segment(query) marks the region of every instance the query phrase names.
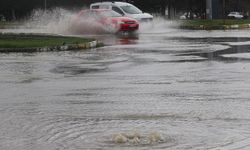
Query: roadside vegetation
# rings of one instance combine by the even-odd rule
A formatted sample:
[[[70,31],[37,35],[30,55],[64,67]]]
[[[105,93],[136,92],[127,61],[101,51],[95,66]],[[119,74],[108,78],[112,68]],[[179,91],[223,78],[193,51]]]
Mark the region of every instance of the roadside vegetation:
[[[211,26],[226,25],[244,24],[250,24],[250,19],[218,19],[208,20],[202,19],[199,19],[195,20],[187,20],[183,21],[183,25],[190,26],[198,26],[202,25],[207,26]]]
[[[196,19],[194,20],[182,20],[181,23],[180,27],[182,28],[189,29],[203,29],[201,28],[208,29],[224,29],[227,27],[225,26],[240,25],[246,25],[250,24],[250,19],[216,19],[210,20],[200,19]]]
[[[92,41],[93,41],[93,39],[89,39],[78,37],[73,37],[55,36],[42,35],[26,34],[6,34],[0,33],[0,48],[30,48],[49,47],[60,46],[64,45],[77,44],[86,43]]]

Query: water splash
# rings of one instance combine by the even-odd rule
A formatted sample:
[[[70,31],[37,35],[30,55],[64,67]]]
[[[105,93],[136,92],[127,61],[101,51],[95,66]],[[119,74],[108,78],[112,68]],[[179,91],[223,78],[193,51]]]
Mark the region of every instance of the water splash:
[[[140,28],[139,33],[143,33],[148,34],[156,33],[158,34],[165,33],[169,32],[176,31],[176,26],[177,28],[178,24],[176,21],[168,20],[163,17],[154,17],[154,20],[152,22],[140,23]]]
[[[112,33],[116,32],[117,29],[113,28],[110,26],[105,26],[97,21],[97,20],[89,18],[90,17],[77,17],[78,11],[71,11],[61,8],[56,8],[49,10],[45,11],[40,9],[33,10],[33,11],[28,19],[26,19],[24,25],[20,28],[36,29],[36,32],[48,33],[61,34],[97,34]]]
[[[56,8],[49,10],[45,11],[41,9],[37,9],[33,11],[28,19],[26,19],[24,26],[26,28],[32,29],[36,29],[40,30],[40,32],[48,33],[65,34],[69,33],[70,34],[97,34],[114,33],[118,30],[109,26],[105,26],[97,21],[93,19],[84,17],[76,17],[78,13],[78,11],[72,11],[61,8]],[[154,21],[146,23],[140,23],[140,26],[139,33],[161,33],[168,32],[170,28],[176,26],[176,23],[172,21],[168,21],[165,19],[161,17],[156,17],[155,16]]]
[[[24,24],[24,27],[30,29],[36,29],[41,31],[39,32],[50,33],[65,33],[68,31],[71,19],[74,14],[75,13],[61,8],[56,8],[49,10],[45,11],[40,9],[33,10],[33,11],[28,19],[27,18]]]
[[[165,141],[167,140],[163,137],[163,135],[158,132],[152,132],[148,134],[144,135],[145,134],[141,134],[137,131],[132,131],[134,132],[121,133],[117,133],[112,135],[112,142],[118,144],[138,145],[150,145],[158,143],[158,144],[166,142],[169,142],[169,140]]]

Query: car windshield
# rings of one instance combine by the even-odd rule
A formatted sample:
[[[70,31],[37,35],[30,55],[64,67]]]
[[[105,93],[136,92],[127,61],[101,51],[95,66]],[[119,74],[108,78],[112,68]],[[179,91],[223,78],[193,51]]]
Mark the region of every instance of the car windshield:
[[[235,14],[236,15],[240,13],[238,12],[232,12],[229,14]]]
[[[131,5],[127,5],[125,6],[121,6],[121,7],[126,13],[133,14],[141,14],[142,13],[141,10],[140,10],[136,7]]]
[[[99,12],[101,16],[110,17],[121,17],[122,15],[116,12],[112,11],[103,11]]]

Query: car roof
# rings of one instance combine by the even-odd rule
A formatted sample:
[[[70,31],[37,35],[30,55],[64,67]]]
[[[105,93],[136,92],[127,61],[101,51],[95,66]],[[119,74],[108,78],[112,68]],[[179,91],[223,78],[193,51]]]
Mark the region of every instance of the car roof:
[[[116,5],[120,6],[124,6],[131,5],[131,4],[124,2],[115,2]]]
[[[96,5],[103,5],[101,4],[108,5],[112,5],[123,6],[132,5],[129,3],[123,2],[119,2],[118,1],[114,2],[102,2],[92,3],[91,6]]]
[[[110,9],[84,9],[80,11],[86,11],[84,12],[91,11],[99,12],[106,11],[113,11]]]
[[[102,12],[103,11],[113,11],[109,9],[90,9],[90,11]]]

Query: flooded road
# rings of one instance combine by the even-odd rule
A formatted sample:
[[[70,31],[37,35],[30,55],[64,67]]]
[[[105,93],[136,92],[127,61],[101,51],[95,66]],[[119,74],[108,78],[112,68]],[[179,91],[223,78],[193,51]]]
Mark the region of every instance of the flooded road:
[[[101,48],[81,51],[75,51],[36,53],[0,53],[0,149],[8,150],[128,150],[203,149],[250,149],[250,143],[250,47],[250,30],[236,31],[190,31],[170,29],[164,32],[155,30],[141,33],[132,37],[119,37],[111,35],[90,36],[104,41],[107,46]],[[138,133],[139,142],[129,138],[123,143],[115,140],[113,136],[119,134],[126,135]]]

